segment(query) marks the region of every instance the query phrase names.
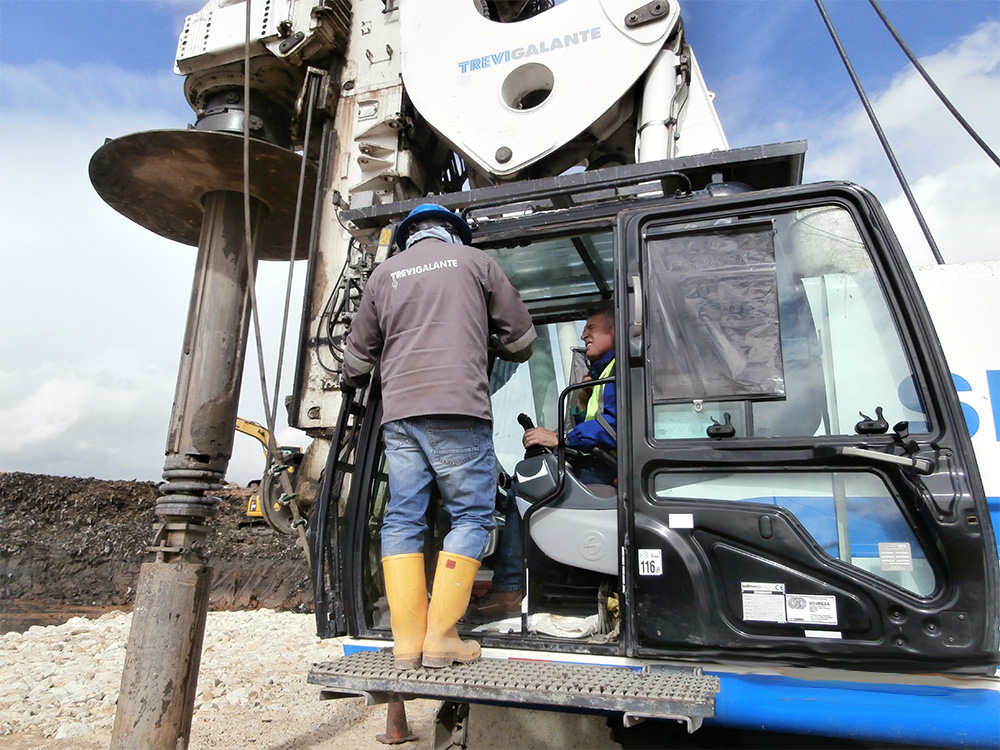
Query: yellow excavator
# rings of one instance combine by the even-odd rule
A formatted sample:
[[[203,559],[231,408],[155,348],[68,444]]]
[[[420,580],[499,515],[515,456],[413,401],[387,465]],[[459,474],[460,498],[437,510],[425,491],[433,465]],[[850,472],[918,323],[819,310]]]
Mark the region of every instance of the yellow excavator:
[[[304,457],[300,447],[279,446],[275,457],[266,467],[258,486],[258,491],[249,498],[246,512],[246,516],[252,519],[262,519],[266,524],[279,533],[290,535],[296,535],[295,522],[289,503],[292,497],[284,491],[278,474],[286,471],[293,489],[297,478],[296,471]],[[237,417],[235,425],[235,429],[254,438],[260,442],[266,458],[270,441],[270,433],[264,426],[252,421]]]

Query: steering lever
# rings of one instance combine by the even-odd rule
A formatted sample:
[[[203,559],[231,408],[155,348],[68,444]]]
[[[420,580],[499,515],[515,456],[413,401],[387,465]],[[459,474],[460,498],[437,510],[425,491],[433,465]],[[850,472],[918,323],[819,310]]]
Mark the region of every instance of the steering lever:
[[[537,445],[527,447],[523,458],[529,458],[540,455],[550,453],[549,449],[543,446]],[[520,413],[517,417],[517,421],[525,432],[536,427],[530,417],[524,413]]]

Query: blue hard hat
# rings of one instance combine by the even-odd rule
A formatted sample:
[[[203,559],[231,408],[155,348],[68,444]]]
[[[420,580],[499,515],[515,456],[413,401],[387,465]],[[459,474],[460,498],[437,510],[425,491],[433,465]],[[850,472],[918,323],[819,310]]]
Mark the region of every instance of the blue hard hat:
[[[464,244],[469,245],[472,241],[472,233],[470,227],[463,218],[454,212],[440,205],[428,203],[419,205],[410,212],[397,227],[396,232],[397,242],[402,250],[405,245],[406,239],[410,234],[410,230],[415,223],[428,219],[440,219],[450,224],[458,234]]]

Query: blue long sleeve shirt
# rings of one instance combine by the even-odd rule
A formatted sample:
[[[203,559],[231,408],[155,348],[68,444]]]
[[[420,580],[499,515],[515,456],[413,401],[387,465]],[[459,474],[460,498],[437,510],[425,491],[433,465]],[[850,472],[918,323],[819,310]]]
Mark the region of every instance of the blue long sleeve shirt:
[[[584,451],[599,447],[612,451],[617,449],[617,442],[595,418],[581,422],[566,434],[566,446],[579,450]],[[601,406],[602,414],[611,428],[617,432],[616,413],[616,382],[610,382],[603,388],[603,402]],[[598,361],[591,364],[588,373],[591,379],[597,380],[615,357],[615,350],[613,349]]]

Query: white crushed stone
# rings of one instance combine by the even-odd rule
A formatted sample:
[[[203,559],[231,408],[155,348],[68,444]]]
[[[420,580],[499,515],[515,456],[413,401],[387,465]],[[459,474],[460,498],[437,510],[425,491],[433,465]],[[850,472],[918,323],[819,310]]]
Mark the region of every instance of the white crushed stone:
[[[238,612],[213,612],[208,614],[191,737],[191,747],[239,748],[248,746],[294,748],[382,748],[373,737],[385,729],[385,710],[383,706],[365,707],[359,698],[320,702],[318,687],[305,682],[310,665],[342,655],[339,639],[321,640],[316,635],[313,615],[260,610]],[[25,632],[0,635],[0,736],[5,747],[60,748],[107,747],[113,723],[132,615],[113,611],[94,620],[77,617],[60,626],[31,627]],[[428,742],[433,738],[431,723],[435,703],[428,701],[411,701],[406,704],[411,729]],[[8,744],[20,735],[22,744]]]

